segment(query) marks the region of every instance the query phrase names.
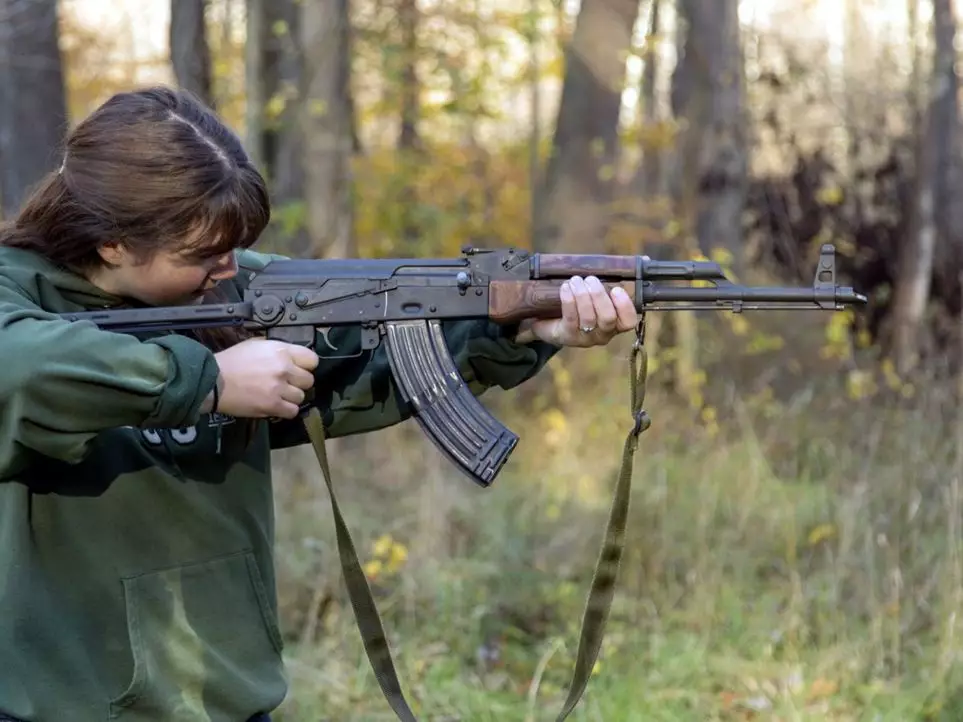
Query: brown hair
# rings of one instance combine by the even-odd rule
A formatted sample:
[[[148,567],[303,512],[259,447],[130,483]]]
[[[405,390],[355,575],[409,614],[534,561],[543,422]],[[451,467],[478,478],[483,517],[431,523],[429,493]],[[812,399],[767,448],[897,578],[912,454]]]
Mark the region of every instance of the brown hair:
[[[270,220],[270,205],[265,181],[253,165],[236,135],[189,92],[160,87],[117,93],[76,126],[65,140],[62,167],[41,180],[12,224],[0,230],[0,243],[38,252],[60,266],[82,272],[103,263],[96,249],[110,241],[121,241],[135,256],[146,259],[176,239],[184,252],[198,256],[219,255],[234,248],[250,247]]]
[[[62,167],[41,179],[13,221],[0,226],[0,244],[34,251],[57,265],[82,275],[104,263],[97,250],[106,243],[120,241],[140,260],[146,260],[163,248],[201,259],[252,246],[270,221],[270,203],[265,181],[250,160],[237,136],[206,106],[186,90],[152,87],[114,95],[76,126],[65,138]],[[232,329],[208,329],[194,333],[194,337],[217,352],[245,338],[248,334]],[[217,300],[217,288],[205,300]]]

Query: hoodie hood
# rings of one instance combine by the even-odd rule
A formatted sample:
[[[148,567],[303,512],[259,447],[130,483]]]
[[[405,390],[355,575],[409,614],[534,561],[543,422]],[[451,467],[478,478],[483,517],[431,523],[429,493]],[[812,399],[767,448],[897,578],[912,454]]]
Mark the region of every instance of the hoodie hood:
[[[123,305],[129,301],[101,289],[76,272],[57,265],[35,252],[30,250],[0,246],[0,275],[21,288],[33,297],[39,298],[43,307],[47,307],[47,301],[59,297],[68,302],[84,308],[102,308]],[[79,309],[63,309],[64,312]]]

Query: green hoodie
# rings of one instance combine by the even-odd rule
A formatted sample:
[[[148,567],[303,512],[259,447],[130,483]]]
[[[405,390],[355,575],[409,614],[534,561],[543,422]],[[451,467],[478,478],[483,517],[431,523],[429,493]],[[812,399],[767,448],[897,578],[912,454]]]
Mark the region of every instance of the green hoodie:
[[[239,440],[237,419],[198,412],[218,372],[212,352],[188,336],[169,334],[142,337],[106,332],[86,322],[66,323],[51,314],[112,306],[122,302],[32,253],[0,246],[0,562],[0,712],[30,722],[172,721],[237,722],[277,707],[287,693],[276,607],[271,450],[307,441],[297,422],[259,423],[249,444]],[[410,415],[392,381],[383,346],[354,360],[322,361],[317,371],[317,401],[330,437],[387,427]],[[446,334],[453,357],[474,394],[496,385],[510,389],[536,374],[557,349],[546,344],[515,345],[509,331],[486,321],[448,323]],[[246,251],[239,254],[240,273],[222,288],[233,299],[239,299],[246,281],[273,256]],[[344,329],[334,345],[359,344],[358,335]]]

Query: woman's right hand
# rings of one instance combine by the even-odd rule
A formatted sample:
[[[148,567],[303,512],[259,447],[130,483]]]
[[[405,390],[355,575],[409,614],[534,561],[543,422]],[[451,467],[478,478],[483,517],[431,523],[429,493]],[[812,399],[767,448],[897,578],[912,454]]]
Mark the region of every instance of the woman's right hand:
[[[216,354],[215,358],[220,370],[217,412],[240,418],[295,418],[299,412],[299,406],[305,399],[305,392],[314,386],[315,380],[312,372],[318,365],[319,357],[307,347],[278,341],[255,338],[246,340]],[[213,393],[204,406],[209,408],[213,401]]]

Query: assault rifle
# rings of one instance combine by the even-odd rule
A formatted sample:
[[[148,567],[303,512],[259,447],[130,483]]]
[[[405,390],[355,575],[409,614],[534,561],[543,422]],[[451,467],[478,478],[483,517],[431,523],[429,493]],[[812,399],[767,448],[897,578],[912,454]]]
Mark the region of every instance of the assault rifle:
[[[252,277],[240,303],[109,310],[62,314],[70,321],[91,321],[104,329],[131,334],[232,325],[265,334],[267,338],[309,346],[324,358],[347,357],[331,343],[326,330],[340,325],[361,328],[361,354],[385,343],[392,375],[414,418],[446,457],[483,488],[491,485],[520,439],[490,414],[465,385],[446,346],[441,324],[446,319],[487,319],[507,325],[529,318],[557,317],[561,310],[559,285],[573,275],[595,275],[609,287],[620,283],[631,296],[640,318],[633,347],[631,384],[633,425],[628,433],[610,516],[586,606],[569,694],[557,719],[562,721],[573,711],[589,679],[601,644],[623,548],[631,483],[631,464],[639,435],[651,423],[642,407],[646,379],[645,318],[649,311],[700,310],[839,310],[866,303],[866,297],[837,283],[834,246],[822,245],[812,287],[758,287],[734,284],[716,262],[650,260],[647,256],[532,253],[521,249],[483,249],[466,247],[458,258],[274,260]],[[345,581],[368,657],[385,697],[401,721],[416,720],[401,690],[379,615],[332,488],[324,445],[324,429],[317,410],[310,408],[304,422],[329,489]]]
[[[865,297],[836,283],[835,249],[830,245],[823,245],[812,287],[756,287],[733,284],[716,262],[651,260],[638,255],[574,255],[535,253],[513,248],[493,250],[465,247],[460,258],[274,260],[251,279],[242,303],[110,310],[65,314],[69,320],[87,320],[112,331],[137,333],[219,326],[239,326],[264,333],[268,338],[312,347],[321,357],[338,358],[326,329],[345,325],[361,327],[361,353],[384,342],[395,381],[421,427],[442,452],[480,486],[490,486],[520,439],[492,416],[470,392],[456,371],[440,329],[444,319],[490,319],[500,324],[560,315],[560,283],[573,275],[595,275],[610,288],[620,282],[633,299],[638,313],[687,309],[744,311],[761,309],[836,310],[866,302]],[[673,285],[680,281],[710,282],[711,286]],[[316,329],[327,346],[316,346]]]

